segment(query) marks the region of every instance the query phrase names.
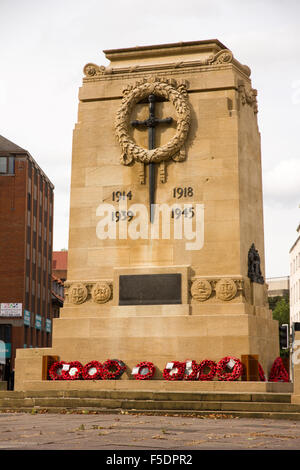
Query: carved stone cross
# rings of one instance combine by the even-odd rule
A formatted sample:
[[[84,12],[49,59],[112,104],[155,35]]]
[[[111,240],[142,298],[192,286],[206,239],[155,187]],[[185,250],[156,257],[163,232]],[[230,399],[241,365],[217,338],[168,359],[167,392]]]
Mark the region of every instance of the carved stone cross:
[[[151,150],[155,148],[155,128],[158,124],[165,123],[170,123],[174,120],[170,117],[163,119],[159,119],[155,117],[155,105],[156,97],[153,93],[148,96],[149,106],[149,116],[147,120],[141,121],[136,120],[131,122],[132,127],[145,126],[148,128],[148,149]],[[150,219],[151,224],[154,219],[154,212],[155,190],[155,163],[149,163],[149,199]]]

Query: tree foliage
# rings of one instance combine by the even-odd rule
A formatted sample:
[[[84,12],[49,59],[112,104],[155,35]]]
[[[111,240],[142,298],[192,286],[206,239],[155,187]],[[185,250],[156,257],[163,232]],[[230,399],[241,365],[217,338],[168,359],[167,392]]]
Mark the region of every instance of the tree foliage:
[[[289,324],[290,311],[289,304],[288,300],[286,298],[282,298],[276,302],[273,312],[273,319],[278,320],[279,324],[280,325],[285,324]]]

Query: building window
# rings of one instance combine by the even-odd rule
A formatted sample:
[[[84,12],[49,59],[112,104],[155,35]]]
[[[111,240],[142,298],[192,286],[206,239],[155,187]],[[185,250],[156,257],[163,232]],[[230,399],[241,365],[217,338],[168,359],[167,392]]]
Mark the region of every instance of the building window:
[[[29,328],[28,326],[24,326],[24,346],[25,344],[27,348],[28,346],[29,336],[28,332]]]
[[[0,157],[0,174],[14,174],[15,170],[14,165],[14,157],[10,156],[8,157]]]

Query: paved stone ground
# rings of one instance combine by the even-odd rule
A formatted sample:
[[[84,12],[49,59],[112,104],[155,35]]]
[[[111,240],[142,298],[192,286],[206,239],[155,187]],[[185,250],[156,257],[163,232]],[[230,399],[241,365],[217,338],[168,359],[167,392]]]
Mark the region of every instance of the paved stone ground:
[[[0,450],[162,450],[284,450],[300,450],[300,421],[294,421],[263,419],[231,418],[223,418],[214,414],[204,418],[194,417],[157,416],[122,414],[88,414],[16,413],[0,413]]]

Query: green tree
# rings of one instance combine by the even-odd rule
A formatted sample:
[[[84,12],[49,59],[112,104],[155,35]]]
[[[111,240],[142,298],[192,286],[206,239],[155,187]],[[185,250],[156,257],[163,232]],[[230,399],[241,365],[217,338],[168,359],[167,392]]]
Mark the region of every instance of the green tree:
[[[285,324],[289,324],[290,309],[288,300],[284,298],[281,298],[281,299],[277,301],[273,311],[273,319],[278,320],[279,324],[280,325]]]

